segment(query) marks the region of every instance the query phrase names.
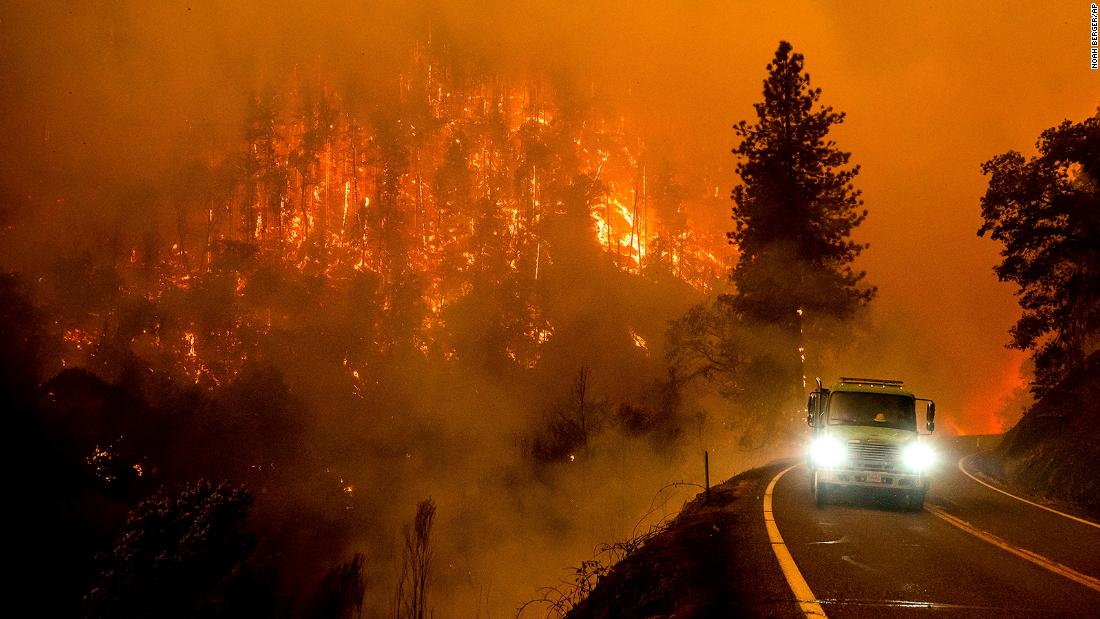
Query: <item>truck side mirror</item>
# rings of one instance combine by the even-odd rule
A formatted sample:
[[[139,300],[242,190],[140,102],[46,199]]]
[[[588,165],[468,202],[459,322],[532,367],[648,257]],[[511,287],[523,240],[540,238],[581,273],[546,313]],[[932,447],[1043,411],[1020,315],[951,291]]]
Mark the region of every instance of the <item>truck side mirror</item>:
[[[807,416],[806,421],[808,426],[813,427],[817,410],[818,394],[816,393],[810,393],[807,403]]]
[[[926,426],[929,433],[934,432],[935,426],[935,403],[929,401],[926,416]]]

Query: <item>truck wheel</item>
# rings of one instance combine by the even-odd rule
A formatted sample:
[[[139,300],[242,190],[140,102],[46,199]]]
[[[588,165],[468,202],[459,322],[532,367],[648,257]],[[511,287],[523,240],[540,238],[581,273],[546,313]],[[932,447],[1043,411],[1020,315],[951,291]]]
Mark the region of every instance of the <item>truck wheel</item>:
[[[819,508],[824,506],[828,501],[828,485],[817,481],[815,472],[813,487],[814,485],[814,494],[816,505]]]
[[[909,494],[907,498],[908,506],[911,511],[919,511],[923,508],[925,497],[925,491],[917,491]]]

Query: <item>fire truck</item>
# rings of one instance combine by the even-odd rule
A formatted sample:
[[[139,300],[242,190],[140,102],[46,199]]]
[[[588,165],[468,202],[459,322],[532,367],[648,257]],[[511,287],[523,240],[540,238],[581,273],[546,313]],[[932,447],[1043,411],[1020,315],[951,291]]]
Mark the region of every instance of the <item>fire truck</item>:
[[[937,458],[925,437],[918,432],[917,402],[926,402],[925,429],[932,434],[935,426],[935,402],[924,398],[918,398],[904,388],[901,380],[842,377],[838,383],[827,389],[818,381],[807,402],[807,424],[814,430],[808,457],[811,479],[811,487],[818,507],[824,506],[836,491],[844,487],[888,491],[905,499],[910,509],[921,510],[929,485],[929,474]]]

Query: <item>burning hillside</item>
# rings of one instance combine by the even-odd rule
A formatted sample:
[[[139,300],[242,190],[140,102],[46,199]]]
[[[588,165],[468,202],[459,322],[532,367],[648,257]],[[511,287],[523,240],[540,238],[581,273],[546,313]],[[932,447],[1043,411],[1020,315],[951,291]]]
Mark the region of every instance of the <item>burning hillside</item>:
[[[684,396],[664,365],[666,323],[726,283],[733,255],[722,228],[698,224],[725,215],[725,195],[699,169],[683,170],[677,156],[592,85],[585,93],[554,77],[485,71],[424,40],[412,46],[398,69],[364,93],[306,68],[247,93],[230,137],[163,146],[164,160],[91,185],[49,187],[25,196],[44,216],[19,222],[23,241],[52,221],[70,222],[47,243],[60,251],[26,251],[23,282],[5,282],[4,294],[39,308],[26,316],[43,335],[33,363],[44,385],[27,427],[71,448],[48,464],[121,510],[141,497],[150,501],[205,500],[243,513],[257,497],[249,525],[278,548],[277,572],[300,592],[279,602],[301,611],[329,586],[322,576],[351,554],[371,586],[389,591],[405,512],[429,495],[440,506],[438,588],[442,608],[511,607],[549,575],[543,563],[523,559],[532,551],[555,567],[634,523],[655,489],[681,476],[679,451],[690,423],[698,443],[708,418],[701,404],[688,423]],[[108,517],[55,543],[84,545],[86,562],[73,567],[72,591],[89,590],[94,556],[108,549],[122,521]],[[487,596],[476,587],[489,587],[496,562],[524,565]],[[231,480],[247,490],[188,484],[178,496],[163,493],[198,480]],[[610,465],[628,470],[610,487],[591,493]],[[367,608],[382,613],[388,598],[367,595]],[[493,537],[497,530],[512,530],[516,542]],[[101,217],[89,220],[84,205],[93,205]]]
[[[454,358],[459,354],[447,329],[451,313],[476,286],[509,283],[514,304],[513,335],[504,345],[508,357],[522,367],[533,368],[555,328],[542,311],[546,266],[570,259],[571,245],[590,243],[614,268],[640,277],[666,273],[705,293],[723,280],[731,254],[722,231],[694,228],[690,214],[718,200],[719,188],[683,184],[668,158],[650,149],[626,116],[600,107],[599,94],[563,94],[549,79],[509,79],[448,65],[428,43],[416,45],[405,70],[395,78],[395,102],[358,113],[364,106],[326,83],[303,77],[251,97],[239,144],[212,144],[200,158],[180,163],[165,187],[152,187],[142,198],[167,221],[165,227],[145,226],[134,236],[113,239],[116,263],[93,267],[110,271],[126,293],[155,305],[185,299],[196,286],[217,287],[236,298],[264,296],[265,276],[286,267],[333,290],[353,288],[379,308],[364,326],[365,348],[383,354],[404,339],[423,354]],[[126,335],[140,355],[170,355],[196,382],[219,384],[232,377],[249,355],[248,340],[287,326],[287,316],[267,309],[212,324],[147,316]],[[91,321],[75,314],[66,317],[64,365],[83,364],[106,330],[127,319],[94,311]],[[404,321],[411,328],[398,339],[386,325]],[[350,351],[344,365],[357,375],[356,351]]]

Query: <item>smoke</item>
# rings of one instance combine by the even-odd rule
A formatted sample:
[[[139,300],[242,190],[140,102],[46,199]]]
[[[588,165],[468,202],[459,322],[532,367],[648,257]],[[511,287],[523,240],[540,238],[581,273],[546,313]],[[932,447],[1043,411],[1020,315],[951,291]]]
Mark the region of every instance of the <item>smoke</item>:
[[[937,399],[943,428],[992,432],[1009,422],[997,417],[1004,398],[1019,388],[1020,357],[1002,349],[1017,311],[1010,291],[991,274],[997,248],[977,238],[980,162],[1009,148],[1027,149],[1041,128],[1092,113],[1100,93],[1076,36],[1083,18],[1076,7],[1006,7],[1001,3],[837,7],[812,1],[773,9],[704,1],[691,7],[659,2],[389,2],[218,2],[28,3],[0,15],[0,150],[0,264],[38,284],[38,298],[56,336],[88,343],[125,331],[114,344],[159,371],[182,360],[197,375],[222,374],[222,388],[255,377],[241,369],[196,366],[225,352],[203,333],[232,329],[236,316],[249,315],[268,329],[244,334],[231,352],[247,352],[249,368],[275,368],[264,380],[222,392],[206,412],[238,410],[256,393],[284,381],[293,440],[283,445],[297,454],[257,507],[296,559],[313,555],[291,582],[362,551],[366,559],[368,605],[383,611],[396,575],[401,529],[419,501],[431,496],[437,503],[437,608],[450,614],[507,613],[561,568],[589,555],[592,545],[627,535],[666,482],[701,477],[700,451],[711,449],[716,479],[769,456],[737,451],[723,401],[706,394],[688,394],[674,406],[660,399],[665,324],[704,296],[681,282],[644,282],[574,255],[550,285],[554,334],[540,351],[537,372],[467,364],[461,370],[416,358],[348,359],[346,336],[373,324],[375,282],[367,274],[334,293],[313,280],[246,265],[206,278],[194,293],[142,302],[128,264],[144,261],[149,282],[172,256],[181,218],[179,205],[209,195],[200,169],[230,165],[257,95],[283,102],[285,114],[305,92],[333,94],[349,115],[381,126],[398,105],[413,55],[435,53],[458,83],[524,84],[533,98],[556,102],[562,116],[616,118],[644,143],[644,159],[689,193],[683,215],[695,233],[719,236],[730,227],[728,192],[735,182],[731,123],[751,116],[766,62],[779,39],[793,40],[827,103],[849,114],[835,138],[863,168],[858,183],[871,215],[856,237],[873,245],[858,264],[880,290],[853,350],[809,370],[810,375],[866,374],[902,378],[920,395]],[[580,367],[589,367],[596,427],[587,448],[561,461],[532,466],[531,442],[554,426]],[[490,309],[507,304],[500,299],[451,310],[448,320],[476,342]],[[88,362],[110,383],[134,380],[126,353]],[[142,330],[154,322],[191,335],[162,342]],[[160,392],[138,380],[133,388],[156,403]]]

